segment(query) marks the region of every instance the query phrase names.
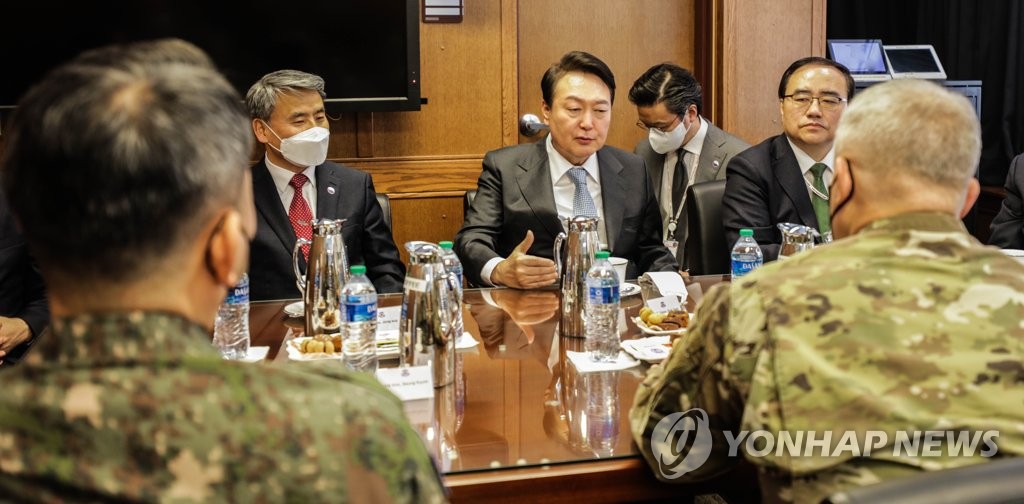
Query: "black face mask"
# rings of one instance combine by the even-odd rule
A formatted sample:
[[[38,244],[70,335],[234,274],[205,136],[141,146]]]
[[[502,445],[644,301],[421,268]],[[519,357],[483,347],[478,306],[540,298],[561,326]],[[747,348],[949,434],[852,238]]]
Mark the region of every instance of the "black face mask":
[[[852,170],[848,165],[847,171],[848,171],[850,179],[850,190],[846,198],[834,208],[836,209],[830,213],[830,222],[834,222],[835,216],[851,201],[854,194],[855,188],[855,181]],[[830,197],[834,194],[831,187],[829,191]]]

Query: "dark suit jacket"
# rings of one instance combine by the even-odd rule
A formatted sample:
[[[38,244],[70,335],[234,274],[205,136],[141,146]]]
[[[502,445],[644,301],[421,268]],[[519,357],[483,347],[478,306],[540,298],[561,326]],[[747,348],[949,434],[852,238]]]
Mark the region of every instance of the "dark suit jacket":
[[[1012,160],[1005,183],[1006,196],[997,215],[993,220],[990,227],[991,233],[989,240],[989,244],[1008,249],[1024,249],[1024,204],[1022,204],[1022,191],[1024,191],[1024,153],[1017,156]]]
[[[0,316],[19,318],[25,321],[32,331],[32,339],[11,350],[2,360],[9,362],[17,362],[48,324],[50,315],[43,279],[28,253],[26,244],[17,229],[13,217],[9,213],[5,199],[0,194]]]
[[[404,279],[405,269],[391,235],[391,230],[384,221],[371,178],[368,174],[329,162],[316,167],[317,204],[316,218],[347,219],[343,227],[343,239],[350,265],[366,264],[368,276],[379,293],[401,292]],[[257,232],[252,244],[250,256],[250,295],[252,300],[288,299],[300,297],[292,267],[292,252],[296,238],[272,177],[263,161],[252,167],[253,190],[257,212]],[[301,268],[305,268],[304,260],[300,259]]]
[[[739,229],[748,228],[753,230],[755,239],[761,247],[766,262],[777,259],[782,239],[777,224],[785,221],[817,228],[818,224],[804,179],[793,151],[784,134],[767,139],[735,156],[727,166],[727,180],[722,202],[722,215],[728,247],[732,247],[739,237]],[[729,254],[731,250],[723,250],[722,254]]]
[[[693,183],[699,183],[725,179],[726,173],[725,167],[734,156],[750,146],[746,142],[722,130],[705,119],[701,118],[708,125]],[[666,155],[655,152],[651,146],[648,139],[643,139],[637,145],[634,152],[642,158],[645,162],[653,184],[655,197],[660,197],[665,160]],[[684,209],[680,214],[675,235],[679,245],[677,252],[677,261],[681,264],[686,241],[688,234],[686,213]],[[673,209],[679,205],[681,201],[673,201]]]
[[[491,258],[507,257],[525,236],[527,230],[534,230],[535,241],[528,254],[552,259],[554,239],[564,229],[558,218],[550,176],[545,140],[534,143],[508,147],[487,153],[478,183],[478,191],[462,228],[456,238],[456,250],[464,266],[466,276],[473,285],[481,285],[480,271]],[[609,244],[612,255],[629,259],[628,279],[647,271],[677,271],[678,265],[662,242],[660,214],[651,183],[641,159],[622,150],[606,146],[597,152],[602,185],[603,207]]]

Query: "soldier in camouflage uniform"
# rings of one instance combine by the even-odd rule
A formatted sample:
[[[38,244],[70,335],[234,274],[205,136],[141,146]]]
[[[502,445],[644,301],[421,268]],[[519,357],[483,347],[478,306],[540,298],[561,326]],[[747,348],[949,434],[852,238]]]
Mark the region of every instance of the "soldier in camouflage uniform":
[[[22,98],[8,131],[1,183],[50,288],[54,332],[23,364],[0,375],[0,500],[57,502],[78,501],[251,502],[440,502],[447,497],[423,443],[405,419],[400,401],[367,375],[350,373],[336,366],[267,366],[223,361],[209,340],[219,302],[245,271],[255,220],[247,162],[253,142],[241,98],[196,47],[177,41],[101,50],[82,57],[50,74]]]
[[[896,433],[929,430],[978,433],[997,430],[998,456],[1024,455],[1024,266],[968,236],[959,219],[974,203],[980,188],[973,176],[980,154],[980,127],[967,100],[924,81],[900,81],[873,86],[851,103],[837,134],[837,170],[829,201],[836,242],[772,264],[710,292],[699,307],[693,328],[676,343],[667,362],[652,368],[636,396],[630,419],[634,437],[656,474],[665,479],[665,438],[652,432],[662,418],[698,407],[706,410],[712,443],[703,466],[670,481],[694,481],[718,474],[743,457],[758,468],[762,497],[767,501],[815,502],[837,491],[910,474],[985,462],[980,449],[968,457],[943,443],[939,456],[909,456],[894,447]],[[799,432],[833,433],[828,449],[795,452],[774,450],[757,457],[744,447],[737,457],[729,457],[724,434],[736,435],[742,430],[794,435]],[[847,430],[863,441],[870,430],[887,432],[888,443],[865,453],[834,450]]]

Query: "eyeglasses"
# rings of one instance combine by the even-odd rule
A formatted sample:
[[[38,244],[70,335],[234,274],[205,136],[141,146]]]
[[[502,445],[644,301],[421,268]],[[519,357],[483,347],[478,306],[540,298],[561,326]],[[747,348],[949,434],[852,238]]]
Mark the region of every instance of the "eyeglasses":
[[[677,125],[677,121],[681,121],[681,115],[677,115],[670,124],[661,127],[655,126],[649,126],[641,121],[636,121],[636,126],[644,130],[657,130],[663,133],[668,133]]]
[[[819,106],[822,110],[829,111],[836,110],[848,100],[837,96],[827,95],[819,96],[815,97],[809,93],[795,93],[783,96],[784,99],[789,99],[799,110],[805,110],[809,108],[813,101],[817,100]]]

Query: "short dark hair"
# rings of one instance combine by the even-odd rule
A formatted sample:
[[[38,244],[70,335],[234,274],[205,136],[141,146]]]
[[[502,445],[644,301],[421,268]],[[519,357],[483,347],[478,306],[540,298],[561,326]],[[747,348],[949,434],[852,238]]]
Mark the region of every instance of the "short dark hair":
[[[663,102],[667,109],[674,114],[683,115],[691,104],[696,106],[699,115],[702,109],[702,88],[690,71],[679,66],[669,63],[663,63],[651,67],[634,82],[627,97],[634,105],[642,107],[649,107]]]
[[[581,51],[573,51],[566,54],[556,63],[551,66],[543,75],[541,81],[542,96],[545,104],[551,106],[555,84],[567,73],[577,71],[594,75],[601,79],[610,91],[612,105],[615,95],[615,82],[613,73],[605,63],[594,55]]]
[[[92,53],[81,61],[74,60],[53,70],[21,98],[10,122],[4,156],[0,163],[0,182],[32,252],[43,270],[60,277],[114,283],[139,276],[151,266],[189,245],[220,203],[236,204],[240,195],[253,139],[241,97],[219,72],[207,66],[139,55],[133,61],[103,64],[103,53]],[[108,52],[109,57],[131,50],[130,46]]]
[[[780,100],[784,98],[787,86],[791,77],[796,71],[805,66],[824,66],[831,67],[839,71],[844,76],[847,86],[847,94],[846,99],[849,100],[853,98],[855,91],[855,84],[852,75],[847,67],[835,61],[820,57],[805,57],[794,62],[786,69],[781,78],[778,90],[778,97]]]

